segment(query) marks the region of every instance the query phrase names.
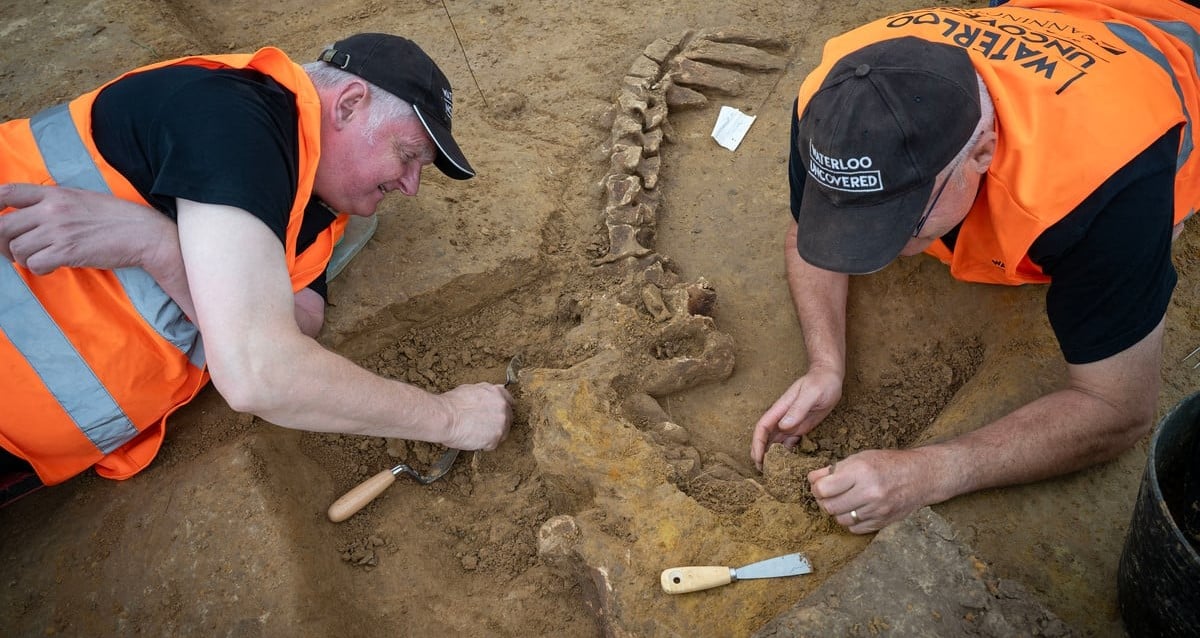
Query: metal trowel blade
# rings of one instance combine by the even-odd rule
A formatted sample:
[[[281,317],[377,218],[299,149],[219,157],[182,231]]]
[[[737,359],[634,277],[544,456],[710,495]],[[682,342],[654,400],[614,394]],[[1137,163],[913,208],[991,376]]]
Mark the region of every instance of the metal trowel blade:
[[[802,553],[793,553],[753,563],[733,570],[734,580],[781,577],[808,574],[812,572],[812,568],[808,559]]]
[[[444,476],[450,469],[454,463],[460,451],[456,449],[449,449],[429,467],[427,474],[423,475],[418,481],[422,484],[428,484],[433,482]]]

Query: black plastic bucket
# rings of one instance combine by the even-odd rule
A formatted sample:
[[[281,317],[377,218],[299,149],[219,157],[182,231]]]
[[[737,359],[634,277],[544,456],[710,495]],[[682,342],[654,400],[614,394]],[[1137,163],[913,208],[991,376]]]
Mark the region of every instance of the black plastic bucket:
[[[1200,475],[1200,392],[1183,400],[1163,418],[1152,438],[1147,463],[1118,570],[1118,598],[1125,628],[1134,638],[1200,636]]]

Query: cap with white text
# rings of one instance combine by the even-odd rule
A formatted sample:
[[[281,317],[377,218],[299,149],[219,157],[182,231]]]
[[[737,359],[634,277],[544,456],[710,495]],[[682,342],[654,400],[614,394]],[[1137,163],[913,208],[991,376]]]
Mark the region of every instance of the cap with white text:
[[[417,116],[437,148],[435,164],[444,174],[455,179],[464,180],[474,176],[475,172],[451,134],[451,121],[453,106],[453,94],[450,83],[434,61],[415,43],[403,37],[379,33],[361,33],[339,41],[320,55],[319,60],[358,76],[411,104]]]
[[[958,47],[907,36],[875,43],[852,52],[836,62],[799,117],[795,144],[804,163],[805,185],[798,215],[798,253],[810,264],[830,271],[861,275],[879,270],[896,258],[910,238],[928,203],[935,179],[969,140],[980,119],[979,93],[975,70],[966,52]]]

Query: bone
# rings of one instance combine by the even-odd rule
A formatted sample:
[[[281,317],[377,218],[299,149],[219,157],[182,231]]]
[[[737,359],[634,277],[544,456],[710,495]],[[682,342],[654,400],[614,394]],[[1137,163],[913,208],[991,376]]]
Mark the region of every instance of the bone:
[[[745,76],[739,72],[688,59],[681,59],[678,64],[678,72],[672,73],[672,80],[677,84],[685,85],[702,89],[708,89],[736,96],[743,92]]]
[[[659,38],[652,43],[643,51],[643,55],[661,65],[675,52],[678,46],[679,42],[671,42],[664,38]]]
[[[731,29],[712,30],[699,33],[693,42],[705,40],[745,45],[750,47],[781,50],[789,49],[789,43],[785,38],[773,36],[764,36]]]
[[[787,64],[787,60],[781,57],[770,54],[758,48],[738,44],[700,40],[693,43],[683,55],[688,59],[725,66],[734,66],[757,71],[770,71],[784,69]]]
[[[643,150],[641,146],[624,143],[613,144],[610,163],[612,171],[629,175],[633,174],[638,171],[639,166],[642,161],[642,156]]]
[[[640,139],[643,128],[640,119],[626,112],[619,112],[614,119],[611,130],[611,140],[614,144],[623,141],[636,140]]]
[[[661,148],[663,143],[674,141],[675,133],[668,118],[671,108],[697,108],[708,104],[707,90],[736,96],[742,94],[747,76],[733,67],[754,71],[776,71],[786,67],[788,60],[761,49],[787,50],[786,40],[727,29],[706,31],[694,39],[692,30],[688,30],[653,40],[635,59],[623,79],[616,103],[599,118],[601,125],[608,125],[610,136],[600,147],[609,160],[610,172],[598,185],[604,199],[604,220],[609,236],[608,253],[594,260],[595,265],[609,264],[631,257],[639,259],[654,254],[659,193],[657,188],[662,170]],[[716,295],[702,286],[688,291],[686,307],[666,309],[673,314],[711,314]]]
[[[608,197],[608,206],[623,206],[629,204],[635,200],[642,189],[639,177],[631,175],[613,174],[606,178],[604,184]]]
[[[627,75],[650,79],[657,79],[661,74],[661,69],[658,63],[653,60],[642,55],[639,55],[638,59],[634,61],[629,70]]]
[[[661,164],[661,158],[657,156],[653,157],[642,158],[636,169],[637,174],[642,178],[643,187],[646,189],[653,189],[657,186],[659,172]]]
[[[663,301],[662,295],[662,291],[658,286],[651,284],[647,284],[641,288],[641,296],[643,304],[648,313],[658,322],[664,322],[670,319],[672,315]]]
[[[653,208],[643,203],[635,203],[628,205],[606,207],[605,214],[606,224],[625,224],[637,227],[652,225],[655,221],[656,214]]]
[[[704,94],[689,88],[677,85],[672,82],[667,86],[666,93],[666,99],[667,105],[671,108],[689,109],[703,106],[708,103],[708,99]]]
[[[594,266],[611,263],[630,257],[639,258],[650,254],[654,251],[638,243],[636,235],[637,229],[631,225],[623,224],[608,225],[609,235],[609,253],[593,261]]]

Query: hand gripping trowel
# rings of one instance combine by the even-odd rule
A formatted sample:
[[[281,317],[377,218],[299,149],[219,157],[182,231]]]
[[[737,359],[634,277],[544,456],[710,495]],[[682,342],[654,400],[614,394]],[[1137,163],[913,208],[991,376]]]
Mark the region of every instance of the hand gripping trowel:
[[[432,465],[424,475],[403,462],[390,469],[383,470],[359,484],[335,501],[328,509],[327,516],[331,522],[342,522],[357,512],[379,495],[402,474],[408,475],[422,485],[427,485],[441,478],[449,472],[460,451],[456,449],[447,449]],[[506,369],[506,379],[503,386],[508,387],[518,382],[518,373],[522,364],[521,355],[517,354],[511,359]]]

